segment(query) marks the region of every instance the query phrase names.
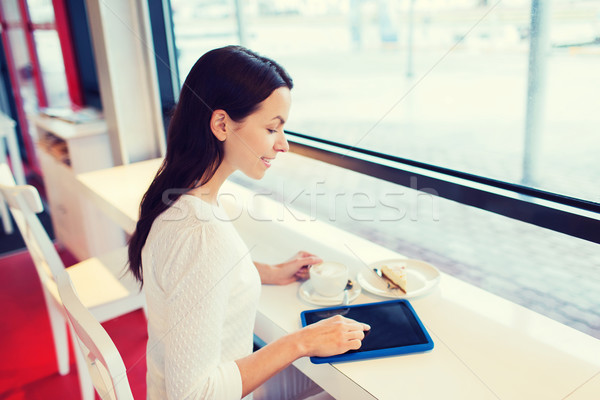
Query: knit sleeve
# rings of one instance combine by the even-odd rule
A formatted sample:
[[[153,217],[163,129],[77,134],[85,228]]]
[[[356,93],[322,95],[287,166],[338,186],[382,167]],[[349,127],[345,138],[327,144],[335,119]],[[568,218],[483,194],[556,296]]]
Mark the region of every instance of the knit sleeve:
[[[211,224],[204,225],[179,234],[175,244],[169,251],[168,265],[163,266],[161,277],[163,289],[167,295],[166,300],[168,330],[164,339],[165,349],[165,383],[168,399],[240,399],[242,394],[242,384],[240,372],[235,361],[221,362],[220,358],[224,326],[231,283],[231,275],[236,266],[224,245],[226,236]]]

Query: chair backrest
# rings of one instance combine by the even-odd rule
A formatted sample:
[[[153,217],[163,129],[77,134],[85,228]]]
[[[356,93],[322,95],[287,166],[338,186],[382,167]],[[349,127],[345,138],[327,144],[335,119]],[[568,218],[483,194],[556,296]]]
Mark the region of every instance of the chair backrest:
[[[3,163],[0,167],[0,193],[10,210],[17,226],[33,260],[43,285],[47,284],[48,280],[52,281],[64,269],[64,265],[46,231],[36,214],[43,211],[43,205],[36,187],[28,185],[16,186],[10,170]]]
[[[12,234],[13,230],[12,223],[9,213],[8,208],[4,199],[0,191],[0,219],[1,217],[5,234]],[[14,178],[8,166],[5,162],[0,162],[0,185],[5,179],[6,183],[11,183],[11,181],[14,186]]]
[[[64,269],[57,277],[58,290],[73,332],[76,336],[95,388],[102,399],[133,399],[124,364],[118,350],[107,333],[101,325],[81,302],[73,286],[68,273]]]

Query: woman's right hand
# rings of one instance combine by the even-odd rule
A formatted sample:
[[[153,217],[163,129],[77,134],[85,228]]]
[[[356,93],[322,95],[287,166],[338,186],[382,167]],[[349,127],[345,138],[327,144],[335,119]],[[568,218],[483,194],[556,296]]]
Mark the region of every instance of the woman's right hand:
[[[300,336],[301,353],[305,356],[309,356],[326,357],[344,353],[349,350],[355,350],[360,348],[366,331],[371,329],[369,325],[344,317],[340,315],[336,315],[305,327],[297,332]]]

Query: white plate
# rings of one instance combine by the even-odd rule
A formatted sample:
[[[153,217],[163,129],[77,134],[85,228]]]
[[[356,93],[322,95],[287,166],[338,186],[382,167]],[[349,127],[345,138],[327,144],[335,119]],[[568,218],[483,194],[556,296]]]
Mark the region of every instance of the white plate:
[[[299,290],[299,294],[300,298],[312,304],[325,306],[330,305],[341,305],[343,298],[343,292],[336,296],[328,297],[320,295],[314,291],[314,289],[309,279],[300,286]],[[352,280],[353,286],[348,292],[348,298],[350,303],[358,297],[361,292],[361,288],[359,284],[354,280]]]
[[[394,298],[411,298],[425,294],[435,287],[438,283],[440,279],[440,273],[438,269],[432,265],[421,260],[409,259],[389,259],[376,262],[369,265],[368,269],[372,271],[374,267],[380,269],[384,265],[392,266],[395,265],[403,265],[406,267],[407,285],[407,293],[402,292],[400,289],[393,290],[387,288],[387,283],[374,272],[362,271],[358,274],[357,279],[358,283],[366,290],[372,293],[383,297]]]

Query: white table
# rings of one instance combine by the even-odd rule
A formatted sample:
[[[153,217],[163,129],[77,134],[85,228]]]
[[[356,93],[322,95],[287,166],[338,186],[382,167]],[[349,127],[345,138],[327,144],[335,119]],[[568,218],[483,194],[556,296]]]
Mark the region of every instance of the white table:
[[[600,341],[534,312],[443,273],[439,285],[430,294],[410,301],[436,343],[432,352],[345,363],[315,365],[304,357],[293,364],[335,397],[341,399],[561,399],[566,398],[579,400],[600,398]],[[255,201],[250,211],[246,210],[234,222],[257,260],[271,262],[288,257],[300,247],[326,258],[347,263],[356,274],[366,263],[399,255],[324,223],[309,220],[298,221],[268,199],[253,197],[250,191],[228,182],[222,191],[234,193],[238,200]],[[161,160],[149,161],[82,174],[77,177],[90,199],[129,232],[133,231],[138,214],[139,201],[159,165]],[[299,312],[316,307],[300,301],[297,293],[300,282],[286,286],[263,286],[254,333],[268,343],[300,327]],[[247,215],[274,216],[286,215],[283,222],[254,221]],[[364,292],[355,303],[374,302],[382,299]],[[229,214],[236,215],[237,203],[227,206]]]

